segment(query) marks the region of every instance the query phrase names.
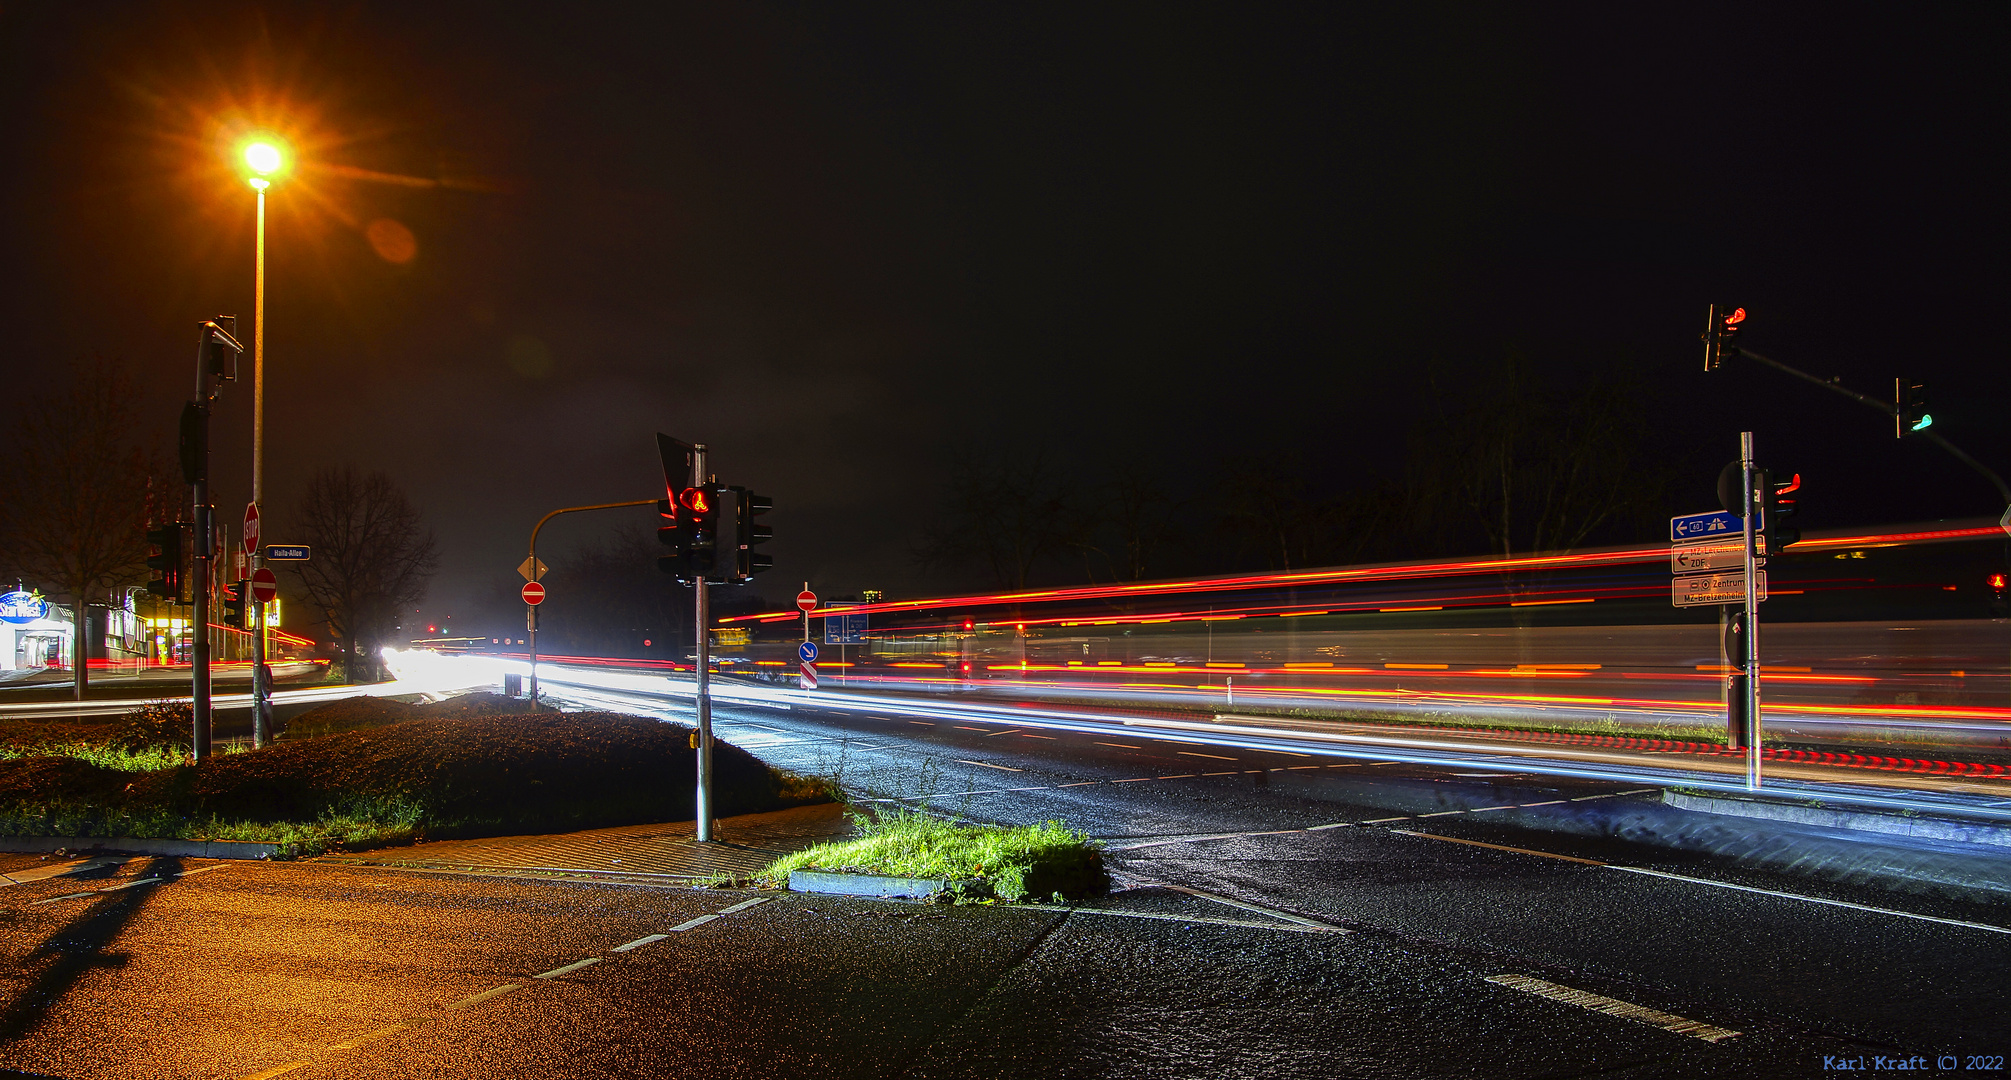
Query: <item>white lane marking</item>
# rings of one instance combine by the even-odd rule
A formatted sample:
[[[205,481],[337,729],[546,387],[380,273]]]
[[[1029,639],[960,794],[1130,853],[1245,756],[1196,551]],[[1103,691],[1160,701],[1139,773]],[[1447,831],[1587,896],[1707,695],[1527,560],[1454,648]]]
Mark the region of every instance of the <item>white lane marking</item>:
[[[1219,755],[1185,751],[1176,751],[1176,754],[1182,756],[1191,756],[1210,759],[1233,762],[1238,760],[1237,758]]]
[[[1102,783],[1102,781],[1094,780],[1089,781],[1075,782],[1067,784],[1056,785],[1057,788],[1061,788],[1077,786],[1087,786]]]
[[[609,951],[616,953],[623,953],[657,941],[667,940],[668,934],[652,934],[615,947]]]
[[[1600,861],[1534,850],[1408,830],[1389,830],[1393,834],[1433,839],[1495,850],[1529,855],[1595,866],[1606,866],[1611,865]]]
[[[1018,733],[1023,729],[1019,728],[1013,728],[989,733],[984,737],[992,737]]]
[[[909,720],[908,723],[921,726],[937,726],[932,722],[918,721],[914,720]]]
[[[2011,928],[1947,918],[1937,917],[1849,902],[1765,889],[1641,868],[1608,864],[1611,869],[1649,876],[1807,902],[1988,931],[2003,934],[2011,934]]]
[[[31,868],[0,875],[0,885],[23,884],[86,871],[106,866],[118,865],[126,861],[123,857],[100,857],[83,858],[61,863]]]
[[[32,902],[37,905],[57,902],[64,900],[88,897],[144,885],[160,884],[175,879],[226,868],[225,863],[169,875],[142,877],[98,889],[48,898]]]
[[[476,1005],[488,1000],[523,988],[522,984],[514,983],[506,983],[470,996],[446,1007],[446,1011],[455,1011]]]
[[[953,725],[957,730],[976,731],[986,731],[987,729],[980,727],[960,725]]]
[[[358,1048],[370,1042],[413,1027],[425,1021],[405,1021],[330,1046],[329,1050],[349,1050]]]
[[[1320,831],[1346,827],[1352,824],[1348,822],[1324,824],[1308,827],[1305,831]]]
[[[1156,778],[1161,780],[1187,778],[1197,778],[1199,774],[1172,774],[1174,775],[1161,776]]]
[[[1027,737],[1052,741],[1058,741],[1054,736],[1040,735],[1028,732],[1017,732],[1022,737]]]
[[[752,908],[769,901],[770,897],[757,897],[721,910],[718,914],[723,916]]]
[[[1572,800],[1561,799],[1542,802],[1524,804],[1517,804],[1522,807],[1536,807],[1554,805],[1560,805]]]
[[[1419,819],[1468,813],[1469,811],[1462,809],[1418,815]]]
[[[1330,931],[1349,932],[1340,927],[1280,910],[1189,887],[1162,883],[1160,887],[1190,895],[1217,903],[1309,928]]]
[[[1251,928],[1300,933],[1321,933],[1348,934],[1352,932],[1344,928],[1324,926],[1307,926],[1201,916],[1190,916],[1152,912],[1137,912],[1090,908],[1073,908],[1055,905],[1020,904],[1015,907],[1081,914]]]
[[[601,961],[599,957],[591,957],[532,976],[534,979],[546,980],[554,978],[597,964]]]
[[[1009,767],[983,762],[963,759],[951,759],[957,763],[983,767],[1005,771],[1022,772],[1025,770]]]
[[[708,914],[691,919],[670,928],[670,932],[680,932],[692,929],[718,919],[720,916],[716,914]]]
[[[1141,746],[1126,744],[1121,744],[1106,742],[1095,742],[1094,745],[1138,750],[1143,748]]]
[[[1640,789],[1596,795],[1575,798],[1567,801],[1587,801],[1651,793],[1661,789]],[[1529,804],[1533,805],[1548,805],[1546,804]]]
[[[1379,824],[1391,822],[1413,820],[1409,815],[1379,819],[1368,819],[1360,824]]]
[[[1593,1011],[1646,1023],[1672,1032],[1714,1043],[1740,1036],[1740,1032],[1692,1020],[1643,1006],[1517,974],[1504,974],[1486,977],[1489,982]]]

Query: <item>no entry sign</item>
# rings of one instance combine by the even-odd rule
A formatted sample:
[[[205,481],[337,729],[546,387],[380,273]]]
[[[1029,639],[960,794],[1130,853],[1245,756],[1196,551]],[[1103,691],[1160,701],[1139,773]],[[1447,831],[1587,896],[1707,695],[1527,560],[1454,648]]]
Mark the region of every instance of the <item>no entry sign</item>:
[[[253,572],[251,579],[251,590],[254,597],[261,604],[271,603],[276,595],[276,578],[271,568],[261,567]]]
[[[521,589],[522,600],[528,605],[533,606],[541,604],[545,598],[546,591],[543,585],[535,581],[529,581]]]
[[[798,594],[796,602],[800,610],[807,612],[814,610],[817,605],[817,598],[814,593],[806,589]]]

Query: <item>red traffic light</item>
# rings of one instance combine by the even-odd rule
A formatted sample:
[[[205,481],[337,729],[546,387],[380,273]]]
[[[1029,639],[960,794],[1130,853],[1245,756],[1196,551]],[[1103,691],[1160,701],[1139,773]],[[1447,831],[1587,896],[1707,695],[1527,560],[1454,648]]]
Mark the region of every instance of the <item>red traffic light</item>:
[[[1734,327],[1743,322],[1747,316],[1744,307],[1739,307],[1732,313],[1724,317],[1723,321],[1724,325],[1728,328]]]
[[[974,631],[974,620],[969,618],[968,618],[963,621],[962,628],[966,632]]]
[[[681,504],[697,513],[702,514],[709,512],[710,508],[705,489],[701,487],[685,488],[681,493],[679,499]]]
[[[1991,575],[1988,580],[1990,586],[1994,589],[2002,589],[2006,588],[2007,578],[2005,574],[2000,572]]]

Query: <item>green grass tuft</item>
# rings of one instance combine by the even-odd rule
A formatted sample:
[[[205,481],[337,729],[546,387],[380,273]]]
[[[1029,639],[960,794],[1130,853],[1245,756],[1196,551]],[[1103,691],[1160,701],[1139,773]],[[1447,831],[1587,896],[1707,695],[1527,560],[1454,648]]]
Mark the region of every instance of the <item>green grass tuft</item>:
[[[986,826],[962,827],[911,809],[885,812],[876,820],[854,816],[862,834],[852,839],[819,845],[779,859],[759,873],[758,880],[775,885],[785,885],[791,870],[808,869],[942,880],[958,883],[987,882],[992,895],[1010,901],[1056,897],[1073,900],[1105,891],[1109,885],[1097,844],[1087,836],[1056,821],[1017,827]]]

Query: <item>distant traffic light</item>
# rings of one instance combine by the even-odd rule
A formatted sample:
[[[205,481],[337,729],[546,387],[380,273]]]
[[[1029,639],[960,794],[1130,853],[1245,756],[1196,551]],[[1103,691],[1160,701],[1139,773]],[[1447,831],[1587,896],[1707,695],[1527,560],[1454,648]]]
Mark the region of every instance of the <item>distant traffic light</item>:
[[[149,555],[146,561],[149,568],[155,572],[155,578],[148,583],[147,591],[157,597],[172,603],[186,603],[190,601],[182,594],[185,583],[182,568],[186,548],[182,523],[168,523],[146,532],[146,542],[157,550]]]
[[[1991,614],[1993,618],[2004,618],[2011,617],[2011,600],[2007,600],[2007,575],[2003,572],[1995,572],[1988,577],[1987,582],[1992,592],[1991,603]]]
[[[1707,372],[1717,370],[1724,359],[1737,351],[1736,340],[1746,316],[1745,310],[1741,307],[1729,310],[1723,305],[1711,305],[1707,315],[1707,326],[1703,336],[1706,347],[1704,368]]]
[[[1764,474],[1764,500],[1761,522],[1765,545],[1761,550],[1767,553],[1777,553],[1801,539],[1798,523],[1798,500],[1796,494],[1800,489],[1802,480],[1798,473],[1792,474],[1792,480],[1777,483],[1770,472]]]
[[[226,626],[245,630],[249,625],[247,614],[247,600],[249,593],[249,580],[240,580],[234,583],[224,583],[221,588],[222,623]]]
[[[753,551],[754,546],[772,539],[773,532],[771,527],[755,521],[756,516],[770,511],[773,506],[772,499],[738,487],[731,489],[735,499],[735,562],[732,568],[732,579],[740,583],[746,583],[756,574],[771,568],[774,563],[771,556]]]
[[[1924,383],[1913,383],[1903,379],[1895,379],[1895,436],[1901,438],[1923,431],[1932,425],[1934,419],[1927,413],[1928,403],[1928,385]]]

